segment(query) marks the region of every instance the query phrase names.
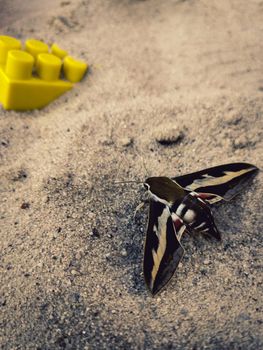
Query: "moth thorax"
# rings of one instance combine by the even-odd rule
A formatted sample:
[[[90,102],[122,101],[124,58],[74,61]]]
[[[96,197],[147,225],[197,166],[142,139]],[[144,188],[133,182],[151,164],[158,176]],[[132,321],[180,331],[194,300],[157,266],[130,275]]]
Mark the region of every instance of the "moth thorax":
[[[158,199],[161,201],[166,202],[169,204],[173,204],[176,200],[183,198],[185,194],[185,192],[177,183],[170,179],[166,177],[150,177],[152,178],[148,178],[145,182],[145,185],[149,187],[149,190],[153,197],[153,198]]]

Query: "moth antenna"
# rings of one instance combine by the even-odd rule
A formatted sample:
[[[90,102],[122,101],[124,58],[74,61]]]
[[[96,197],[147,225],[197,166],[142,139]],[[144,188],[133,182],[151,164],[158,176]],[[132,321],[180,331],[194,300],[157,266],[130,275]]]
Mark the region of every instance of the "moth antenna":
[[[117,172],[116,173],[116,177],[118,178],[120,171],[121,165],[122,163],[127,161],[126,157],[123,155],[121,155],[121,159],[118,164]]]
[[[131,183],[142,184],[145,182],[141,181],[133,180],[129,180],[127,181],[115,181],[111,184],[122,184]]]
[[[143,157],[140,158],[142,158],[142,162],[147,175],[148,178],[150,175],[150,173],[146,166],[146,164]]]
[[[138,157],[139,157],[142,164],[142,168],[143,167],[146,174],[146,177],[149,177],[150,175],[150,173],[146,166],[144,159],[139,152],[138,149],[135,149],[135,151]]]

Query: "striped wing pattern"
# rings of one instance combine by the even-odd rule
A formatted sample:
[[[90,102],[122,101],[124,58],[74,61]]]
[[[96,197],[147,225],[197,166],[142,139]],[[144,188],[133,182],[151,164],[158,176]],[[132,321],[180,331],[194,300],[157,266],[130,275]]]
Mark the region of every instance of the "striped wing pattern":
[[[185,228],[181,220],[175,228],[169,208],[163,203],[151,200],[150,203],[148,228],[146,236],[144,258],[144,273],[145,281],[150,291],[153,295],[157,293],[166,285],[173,275],[179,263],[183,256],[184,251],[177,237],[176,232],[182,232]]]
[[[257,173],[259,169],[255,166],[247,163],[230,163],[206,169],[196,172],[172,178],[173,180],[187,191],[199,193],[201,197],[211,204],[223,199],[227,201],[231,200],[236,195],[237,195],[251,177]]]

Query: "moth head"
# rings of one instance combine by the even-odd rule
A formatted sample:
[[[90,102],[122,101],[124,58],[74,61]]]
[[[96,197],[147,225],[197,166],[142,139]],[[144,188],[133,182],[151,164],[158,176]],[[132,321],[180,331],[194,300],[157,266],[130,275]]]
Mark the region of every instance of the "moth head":
[[[149,191],[152,196],[165,201],[169,203],[173,203],[176,200],[184,196],[185,192],[177,183],[169,178],[165,177],[151,177],[145,180],[144,187],[145,187],[147,191]]]
[[[150,186],[147,182],[148,178],[146,181],[146,182],[143,183],[144,188],[148,191],[150,190]]]

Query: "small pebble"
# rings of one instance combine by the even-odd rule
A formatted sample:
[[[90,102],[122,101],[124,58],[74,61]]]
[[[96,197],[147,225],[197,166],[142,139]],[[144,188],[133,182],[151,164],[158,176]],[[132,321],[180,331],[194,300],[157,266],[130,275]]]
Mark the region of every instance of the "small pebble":
[[[24,202],[23,204],[22,202],[21,209],[29,209],[30,207],[30,203],[26,202]]]
[[[242,135],[238,137],[233,141],[233,144],[234,148],[239,149],[245,148],[249,143],[249,141],[246,135]]]
[[[9,143],[8,141],[3,141],[5,140],[1,141],[1,145],[5,147],[7,147]]]
[[[127,256],[127,252],[126,249],[122,249],[121,254],[123,256]]]
[[[14,176],[12,180],[15,181],[22,181],[26,179],[27,178],[27,174],[25,170],[21,169],[23,170],[19,170],[16,176]]]
[[[183,315],[187,315],[188,314],[188,310],[186,308],[182,308],[180,311],[181,314]]]
[[[239,124],[242,119],[242,115],[240,115],[237,111],[233,110],[231,111],[230,111],[224,116],[224,120],[227,124],[231,125],[235,125]]]
[[[183,130],[175,126],[171,126],[171,125],[164,127],[162,124],[162,126],[155,130],[154,135],[156,141],[162,145],[167,145],[165,146],[176,144],[180,142],[184,137],[185,136]]]
[[[93,230],[88,234],[91,236],[93,236],[99,238],[100,236],[98,229],[95,227],[91,229]]]
[[[118,142],[119,146],[123,147],[127,147],[132,145],[133,143],[133,139],[128,137],[124,137],[120,139],[119,140]]]

